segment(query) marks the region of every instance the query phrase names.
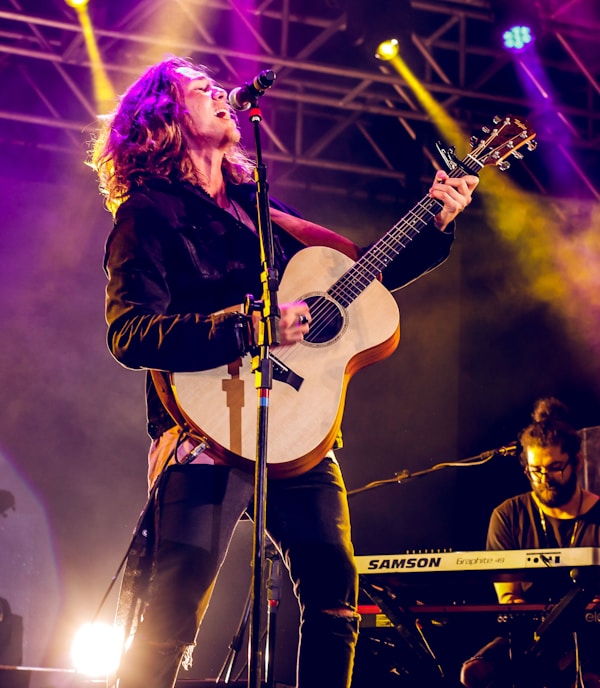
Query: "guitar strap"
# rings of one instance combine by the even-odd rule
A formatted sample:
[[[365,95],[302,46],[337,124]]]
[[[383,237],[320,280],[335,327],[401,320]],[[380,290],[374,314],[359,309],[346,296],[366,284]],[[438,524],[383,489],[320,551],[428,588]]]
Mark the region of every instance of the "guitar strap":
[[[289,214],[275,208],[271,208],[271,216],[272,220],[292,236],[306,246],[324,246],[337,250],[355,261],[360,257],[360,252],[358,247],[353,242],[339,234],[317,224]]]

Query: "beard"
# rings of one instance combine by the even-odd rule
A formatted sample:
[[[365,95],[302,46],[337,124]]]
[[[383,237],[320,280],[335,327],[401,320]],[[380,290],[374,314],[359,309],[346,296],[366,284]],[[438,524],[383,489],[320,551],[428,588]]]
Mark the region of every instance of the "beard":
[[[552,479],[548,479],[543,483],[532,483],[532,490],[542,504],[549,507],[560,507],[569,502],[577,490],[577,475],[572,465],[570,477],[566,482],[556,482]]]

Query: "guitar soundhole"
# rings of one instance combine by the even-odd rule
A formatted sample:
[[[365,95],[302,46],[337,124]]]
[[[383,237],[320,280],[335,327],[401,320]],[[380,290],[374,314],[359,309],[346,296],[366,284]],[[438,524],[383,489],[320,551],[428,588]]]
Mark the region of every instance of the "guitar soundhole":
[[[304,296],[303,299],[309,306],[312,318],[310,328],[304,339],[305,342],[316,346],[323,346],[331,343],[340,338],[347,326],[345,312],[339,304],[326,294]]]

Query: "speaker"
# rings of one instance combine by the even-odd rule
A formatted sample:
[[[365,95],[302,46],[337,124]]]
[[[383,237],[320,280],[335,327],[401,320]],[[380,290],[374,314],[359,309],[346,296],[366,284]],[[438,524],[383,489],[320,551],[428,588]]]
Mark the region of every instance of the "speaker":
[[[60,597],[57,568],[52,545],[53,539],[43,505],[35,493],[0,449],[0,593],[10,604],[11,643],[20,642],[22,651],[22,661],[10,663],[36,667],[41,666],[55,626]],[[10,652],[15,653],[14,644]]]
[[[23,620],[21,616],[12,614],[9,602],[5,598],[0,598],[0,666],[18,666],[22,664],[23,656]],[[29,688],[30,672],[5,669],[0,669],[0,687],[5,688]]]
[[[581,450],[583,458],[583,463],[581,477],[583,487],[597,494],[600,494],[600,426],[595,426],[584,428],[579,431],[582,443]]]

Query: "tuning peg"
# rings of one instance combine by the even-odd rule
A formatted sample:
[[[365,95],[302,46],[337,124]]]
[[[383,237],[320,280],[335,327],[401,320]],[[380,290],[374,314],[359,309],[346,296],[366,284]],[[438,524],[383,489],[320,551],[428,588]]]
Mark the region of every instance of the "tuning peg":
[[[533,151],[537,148],[538,144],[537,140],[533,139],[527,143],[527,147],[528,151],[532,152]]]
[[[501,121],[502,123],[502,119],[500,116],[496,115],[497,116],[494,116],[492,120],[495,125],[498,125]]]
[[[501,160],[501,161],[497,163],[497,167],[502,171],[505,171],[510,168],[510,162],[506,160]]]
[[[520,151],[516,150],[514,151],[512,151],[511,155],[515,158],[520,160],[524,158],[524,156]]]

